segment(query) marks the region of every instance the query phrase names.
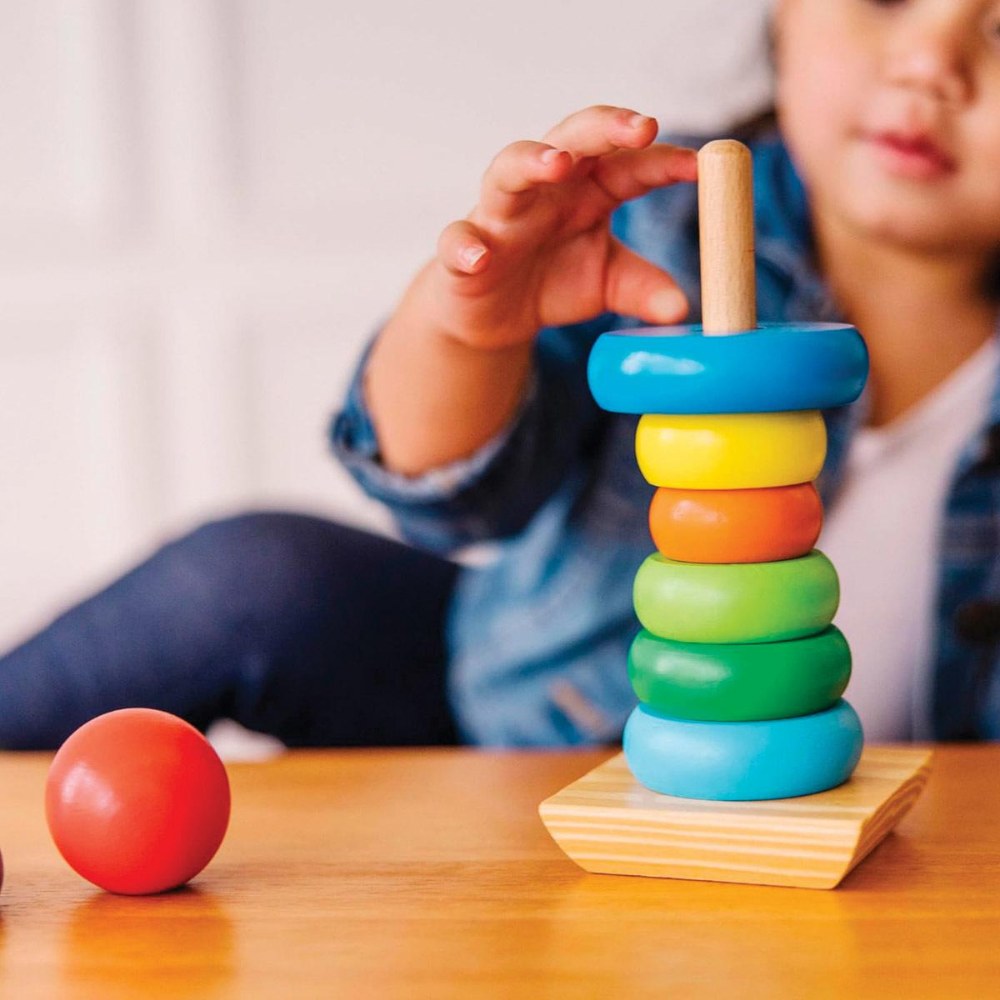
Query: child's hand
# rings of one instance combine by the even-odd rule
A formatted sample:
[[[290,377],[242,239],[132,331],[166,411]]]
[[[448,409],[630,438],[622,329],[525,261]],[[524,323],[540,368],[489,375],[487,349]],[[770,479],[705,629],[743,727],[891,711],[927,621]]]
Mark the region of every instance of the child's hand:
[[[696,178],[696,152],[653,142],[657,133],[656,120],[619,107],[594,106],[573,114],[550,131],[543,142],[518,141],[502,150],[485,173],[479,202],[466,219],[452,223],[440,235],[437,256],[424,275],[438,328],[472,347],[496,349],[530,341],[541,327],[583,321],[610,309],[652,323],[679,322],[687,312],[686,298],[667,274],[624,247],[610,234],[609,217],[618,205],[662,185]]]
[[[365,392],[378,438],[380,458],[386,469],[412,477],[471,454],[510,422],[522,401],[533,363],[533,340],[541,327],[578,322],[611,310],[650,323],[678,323],[688,311],[686,299],[668,275],[625,248],[610,235],[609,218],[619,203],[675,181],[696,179],[696,152],[654,143],[657,122],[624,109],[596,106],[570,116],[547,135],[545,142],[516,142],[499,153],[484,176],[480,200],[468,217],[447,227],[440,236],[437,256],[420,271],[376,340],[365,372]]]

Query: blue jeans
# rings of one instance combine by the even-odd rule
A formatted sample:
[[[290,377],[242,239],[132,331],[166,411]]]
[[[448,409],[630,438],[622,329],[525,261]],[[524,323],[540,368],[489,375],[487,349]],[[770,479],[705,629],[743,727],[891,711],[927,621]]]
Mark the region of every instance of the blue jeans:
[[[177,714],[202,729],[218,718],[231,718],[250,729],[274,735],[290,746],[425,745],[456,743],[456,729],[445,691],[444,620],[457,569],[452,563],[393,541],[312,517],[286,513],[255,513],[210,523],[167,545],[103,591],[64,613],[43,631],[0,659],[0,747],[11,749],[55,748],[78,726],[100,713],[127,706],[154,707]]]

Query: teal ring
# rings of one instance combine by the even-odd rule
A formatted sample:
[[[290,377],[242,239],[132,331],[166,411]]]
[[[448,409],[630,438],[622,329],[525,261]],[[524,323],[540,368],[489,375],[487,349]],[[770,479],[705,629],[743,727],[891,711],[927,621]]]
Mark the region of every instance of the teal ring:
[[[848,779],[859,761],[863,745],[863,732],[859,717],[843,698],[828,710],[807,716],[756,722],[705,722],[664,719],[639,706],[632,712],[624,728],[623,745],[626,762],[638,781],[655,792],[678,797],[723,801],[781,799],[816,793],[840,785]]]
[[[755,330],[724,336],[705,336],[700,324],[620,330],[601,334],[592,348],[588,363],[588,383],[598,406],[612,412],[642,414],[752,413],[820,409],[845,405],[859,397],[869,371],[868,351],[858,330],[844,323],[760,323]]]

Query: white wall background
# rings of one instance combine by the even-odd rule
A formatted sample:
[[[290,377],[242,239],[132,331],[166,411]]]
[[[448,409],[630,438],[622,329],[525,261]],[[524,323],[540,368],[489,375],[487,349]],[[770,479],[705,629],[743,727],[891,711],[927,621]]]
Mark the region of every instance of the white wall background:
[[[324,431],[359,347],[432,248],[439,228],[471,207],[481,171],[499,148],[516,138],[537,137],[572,110],[595,102],[620,103],[657,115],[666,127],[713,130],[767,102],[762,0],[607,0],[407,3],[397,0],[2,0],[0,18],[0,648],[16,640],[64,604],[110,578],[167,536],[217,514],[264,505],[305,509],[376,526],[383,523],[325,452]]]

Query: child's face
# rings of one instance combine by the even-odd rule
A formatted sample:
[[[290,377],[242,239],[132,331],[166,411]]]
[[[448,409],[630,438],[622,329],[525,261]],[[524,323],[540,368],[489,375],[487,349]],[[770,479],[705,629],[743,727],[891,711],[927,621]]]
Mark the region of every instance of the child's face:
[[[935,252],[988,252],[1000,244],[1000,0],[778,0],[775,23],[779,116],[787,142],[809,188],[815,211],[869,238],[886,239],[899,246]]]

